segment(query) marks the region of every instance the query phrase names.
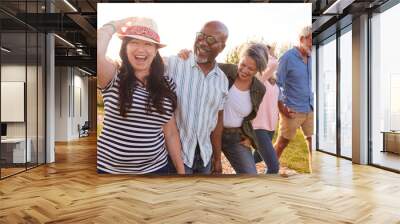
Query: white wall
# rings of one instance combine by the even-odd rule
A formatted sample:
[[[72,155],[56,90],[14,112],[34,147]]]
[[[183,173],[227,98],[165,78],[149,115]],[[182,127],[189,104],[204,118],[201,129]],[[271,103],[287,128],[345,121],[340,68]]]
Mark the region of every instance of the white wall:
[[[68,109],[69,105],[68,102],[69,98],[68,94],[69,90],[68,89],[69,84],[68,67],[56,67],[55,70],[55,141],[68,141],[68,116],[69,118]]]
[[[1,68],[1,81],[12,81],[25,82],[26,69],[25,65],[20,65],[16,64],[14,65],[2,65]],[[7,136],[10,137],[25,137],[25,122],[7,122]],[[7,110],[7,108],[1,108],[1,110]]]
[[[88,118],[88,78],[83,76],[81,72],[75,68],[69,67],[56,67],[56,78],[55,109],[56,130],[55,137],[55,141],[68,141],[79,138],[78,127],[78,123],[81,127]]]
[[[20,81],[25,82],[25,64],[23,65],[2,65],[1,68],[1,80],[4,81]]]
[[[29,140],[30,144],[32,158],[32,162],[36,162],[36,159],[39,158],[39,163],[44,163],[44,113],[43,111],[44,107],[44,96],[43,75],[41,66],[31,65],[25,66],[25,64],[3,64],[1,67],[1,81],[20,82],[26,83],[26,106],[25,108],[25,102],[21,109],[22,114],[26,112],[26,120],[21,122],[7,122],[7,137],[12,138],[25,138],[25,134]],[[9,114],[14,112],[6,110],[13,110],[9,107],[1,107],[2,112],[7,111]],[[24,90],[20,93],[24,95]],[[6,95],[1,97],[7,97]]]
[[[82,126],[86,120],[87,122],[88,120],[88,78],[86,77],[80,76],[83,74],[77,70],[75,70],[74,73],[74,90],[73,92],[74,96],[72,96],[74,100],[74,106],[72,116],[73,114],[71,135],[75,137],[75,139],[79,135],[77,126],[79,125]]]

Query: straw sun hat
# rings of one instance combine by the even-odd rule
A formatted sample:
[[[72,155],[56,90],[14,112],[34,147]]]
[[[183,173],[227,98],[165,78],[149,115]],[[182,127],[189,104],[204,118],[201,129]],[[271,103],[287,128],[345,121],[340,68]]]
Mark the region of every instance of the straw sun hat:
[[[137,17],[132,21],[127,24],[127,25],[122,27],[121,29],[117,34],[119,38],[129,37],[146,41],[157,44],[159,48],[165,47],[166,45],[160,43],[160,37],[159,37],[157,25],[153,19],[141,17]]]

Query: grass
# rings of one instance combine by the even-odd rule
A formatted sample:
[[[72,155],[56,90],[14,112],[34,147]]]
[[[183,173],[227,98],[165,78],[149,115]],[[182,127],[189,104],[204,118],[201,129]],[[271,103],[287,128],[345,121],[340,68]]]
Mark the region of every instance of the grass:
[[[281,166],[284,166],[294,170],[300,173],[309,173],[308,164],[308,155],[306,142],[300,129],[298,129],[295,137],[290,143],[284,151],[281,156],[280,160]],[[99,136],[101,132],[102,128],[102,124],[104,113],[104,108],[99,106],[97,110],[98,117],[97,132],[97,136]],[[276,140],[277,134],[274,135],[273,143]]]
[[[289,144],[282,154],[280,160],[281,166],[285,166],[291,169],[295,170],[300,173],[309,173],[308,164],[308,149],[302,131],[298,129],[295,137]],[[275,134],[273,142],[275,142],[277,135],[278,134]]]
[[[99,106],[98,106],[97,109],[97,138],[100,134],[103,126],[104,108],[105,107]]]

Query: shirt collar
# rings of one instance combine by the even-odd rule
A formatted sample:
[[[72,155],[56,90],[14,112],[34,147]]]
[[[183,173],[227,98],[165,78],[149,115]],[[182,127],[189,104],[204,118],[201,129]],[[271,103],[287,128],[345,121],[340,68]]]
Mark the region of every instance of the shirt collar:
[[[192,68],[195,67],[201,71],[202,71],[201,68],[200,68],[195,60],[195,58],[194,53],[191,53],[188,60],[189,60],[190,64],[190,65]],[[218,73],[218,64],[216,61],[215,64],[213,68],[212,68],[207,76],[210,75],[217,75]]]
[[[302,60],[303,60],[300,50],[296,47],[292,47],[294,48],[294,54],[299,58]],[[308,55],[307,57],[309,60],[310,56],[310,55]]]
[[[197,66],[197,64],[195,60],[194,53],[190,53],[189,58],[190,66],[193,67]]]

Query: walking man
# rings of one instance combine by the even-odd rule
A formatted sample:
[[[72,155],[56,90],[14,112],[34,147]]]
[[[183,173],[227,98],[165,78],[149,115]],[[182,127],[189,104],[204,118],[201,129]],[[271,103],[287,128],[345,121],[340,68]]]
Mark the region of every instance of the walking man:
[[[312,138],[314,127],[313,123],[314,113],[312,84],[311,63],[312,35],[312,31],[311,27],[306,27],[301,30],[299,37],[299,44],[288,51],[280,58],[277,73],[277,84],[280,89],[278,104],[280,114],[279,135],[274,147],[279,158],[284,150],[291,140],[295,137],[297,128],[301,127],[303,133],[308,147],[309,155],[309,169],[312,173],[311,159],[312,161]]]

